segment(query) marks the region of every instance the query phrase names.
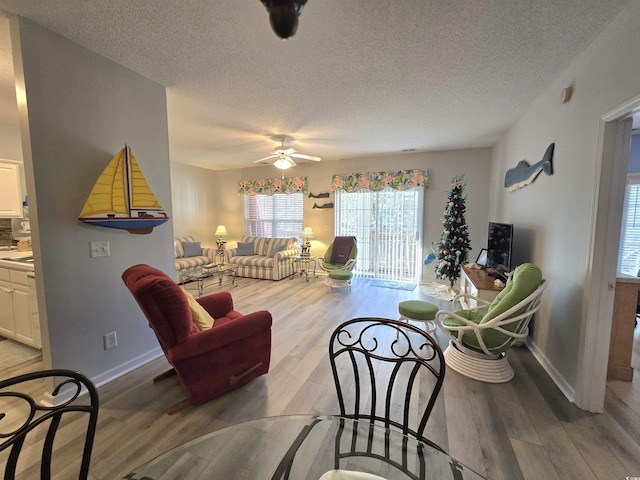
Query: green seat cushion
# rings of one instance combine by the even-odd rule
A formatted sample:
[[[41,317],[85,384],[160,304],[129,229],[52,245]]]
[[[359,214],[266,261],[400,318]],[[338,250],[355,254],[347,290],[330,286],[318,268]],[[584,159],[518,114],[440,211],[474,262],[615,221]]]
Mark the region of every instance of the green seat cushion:
[[[400,302],[398,307],[400,315],[412,319],[426,321],[433,320],[439,309],[436,305],[424,301],[414,300]]]
[[[493,329],[486,329],[481,331],[481,336],[487,347],[490,352],[496,354],[506,350],[513,342],[513,339]],[[478,351],[483,352],[474,330],[468,330],[463,332],[451,332],[455,337],[459,338],[460,333],[462,333],[462,343],[466,346]],[[458,315],[477,324],[481,323],[483,315],[473,311],[464,310],[455,312]],[[456,318],[452,316],[446,316],[443,320],[444,326],[464,326],[466,325]]]
[[[354,274],[350,271],[344,270],[335,270],[337,271],[332,271],[328,273],[329,278],[336,280],[350,280]]]
[[[477,324],[482,325],[502,314],[532,294],[540,285],[542,281],[542,272],[536,265],[525,263],[516,268],[509,283],[495,298],[484,315],[469,311],[457,311],[456,314]],[[488,328],[481,331],[482,338],[490,352],[496,354],[506,351],[514,341],[512,337],[495,330]],[[462,343],[472,348],[481,349],[476,336],[472,331],[468,331],[463,334]],[[502,326],[503,329],[519,334],[528,319],[524,318],[520,321]],[[449,315],[443,320],[444,325],[455,326],[464,325]],[[513,317],[525,312],[527,305],[512,315]]]
[[[345,266],[345,264],[338,264],[326,263],[327,262],[323,263],[323,268],[327,270],[344,270]]]
[[[472,330],[461,332],[457,331],[449,332],[460,340],[460,334],[462,333],[462,343],[467,346],[480,350],[481,349],[476,336]],[[479,324],[483,317],[483,315],[474,311],[468,310],[455,311],[454,313],[459,316],[475,323]],[[465,324],[456,318],[450,315],[444,316],[443,323],[445,326],[456,327],[465,326]]]
[[[502,314],[532,294],[540,285],[542,281],[542,273],[539,267],[529,263],[525,263],[516,268],[512,276],[511,280],[503,290],[498,294],[489,307],[487,312],[480,323],[483,324]],[[513,323],[502,328],[511,331],[516,331],[519,327],[517,323]],[[518,315],[526,310],[526,306],[512,315],[514,316]]]

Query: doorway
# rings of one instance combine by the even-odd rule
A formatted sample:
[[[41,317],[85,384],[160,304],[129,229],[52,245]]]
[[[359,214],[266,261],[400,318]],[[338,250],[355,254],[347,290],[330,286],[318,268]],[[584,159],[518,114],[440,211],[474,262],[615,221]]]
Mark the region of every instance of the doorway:
[[[355,192],[347,192],[341,189],[335,190],[335,228],[336,236],[355,236],[358,240],[358,254],[354,273],[360,277],[379,280],[418,283],[421,271],[422,241],[421,237],[424,199],[424,187],[415,187],[407,190],[397,190],[390,188],[376,191],[361,189]]]
[[[601,155],[598,161],[598,170],[596,174],[596,201],[591,233],[589,260],[585,282],[585,298],[583,316],[586,319],[581,334],[580,353],[575,395],[575,402],[580,408],[594,412],[602,412],[604,408],[609,350],[609,340],[611,336],[612,317],[618,255],[624,198],[624,190],[628,167],[631,136],[634,122],[640,121],[640,95],[601,118],[599,142]]]

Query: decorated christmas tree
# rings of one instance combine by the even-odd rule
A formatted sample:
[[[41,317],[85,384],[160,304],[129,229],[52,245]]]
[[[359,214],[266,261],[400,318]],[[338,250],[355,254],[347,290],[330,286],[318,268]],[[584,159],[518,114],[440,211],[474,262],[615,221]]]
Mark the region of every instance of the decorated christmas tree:
[[[448,279],[452,287],[460,275],[460,266],[467,262],[468,252],[470,248],[468,229],[465,218],[466,205],[465,207],[466,198],[463,194],[466,183],[463,175],[456,175],[452,181],[452,189],[448,194],[448,198],[442,220],[443,226],[443,233],[438,248],[436,267],[436,278],[441,279]]]

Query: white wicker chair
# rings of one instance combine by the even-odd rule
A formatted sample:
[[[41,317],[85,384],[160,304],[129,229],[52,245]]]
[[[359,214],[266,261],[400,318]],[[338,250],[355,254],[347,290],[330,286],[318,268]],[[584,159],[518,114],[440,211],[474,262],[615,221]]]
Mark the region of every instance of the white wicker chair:
[[[547,281],[543,279],[535,290],[523,299],[512,305],[504,305],[499,302],[514,302],[508,295],[490,302],[463,294],[456,296],[453,301],[454,308],[463,298],[473,298],[478,306],[472,309],[452,311],[441,310],[436,314],[435,321],[440,330],[449,337],[450,343],[444,354],[446,364],[458,373],[477,380],[490,383],[502,383],[513,379],[514,372],[506,357],[507,350],[515,344],[524,342],[529,332],[528,325],[535,312],[539,311],[541,296],[547,285]],[[502,313],[487,319],[490,307],[503,309]]]

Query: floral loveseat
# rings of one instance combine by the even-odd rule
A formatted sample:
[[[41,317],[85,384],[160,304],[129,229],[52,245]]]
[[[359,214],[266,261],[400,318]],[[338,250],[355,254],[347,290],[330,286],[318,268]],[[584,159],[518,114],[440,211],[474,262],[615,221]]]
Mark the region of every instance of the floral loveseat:
[[[260,279],[280,280],[293,274],[293,258],[299,253],[297,247],[298,240],[294,237],[288,238],[267,238],[243,236],[237,247],[225,249],[225,263],[237,265],[237,276]]]
[[[181,283],[185,281],[185,276],[191,271],[197,267],[213,263],[215,263],[216,248],[201,247],[200,242],[196,241],[192,236],[174,239],[174,246],[175,264],[177,283]]]

